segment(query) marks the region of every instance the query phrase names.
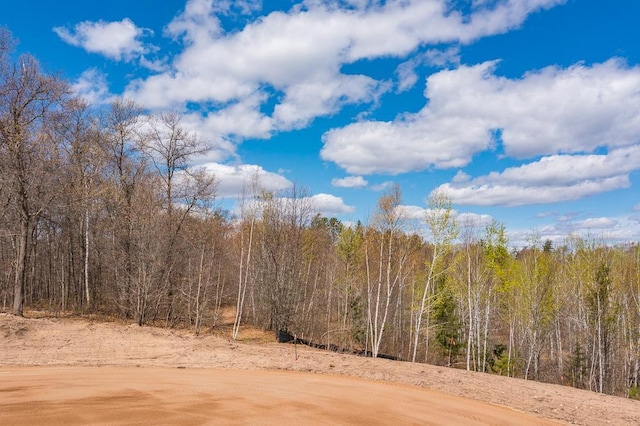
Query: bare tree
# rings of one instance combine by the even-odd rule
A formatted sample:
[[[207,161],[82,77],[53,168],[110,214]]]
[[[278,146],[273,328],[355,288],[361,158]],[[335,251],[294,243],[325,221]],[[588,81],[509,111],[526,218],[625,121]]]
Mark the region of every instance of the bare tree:
[[[167,285],[167,305],[166,318],[167,322],[173,321],[174,297],[176,293],[176,284],[174,276],[175,256],[175,244],[185,219],[199,201],[212,198],[215,192],[214,177],[204,172],[196,173],[188,170],[189,161],[195,156],[206,152],[208,148],[205,143],[195,132],[189,131],[182,125],[180,115],[174,112],[151,116],[148,121],[148,128],[144,138],[142,149],[149,157],[164,185],[167,237],[165,243],[163,279]]]
[[[373,220],[375,232],[369,232],[369,240],[365,249],[365,259],[367,275],[367,306],[368,332],[371,339],[372,357],[377,357],[382,343],[393,295],[400,287],[403,274],[403,269],[406,259],[405,252],[397,241],[402,229],[402,224],[404,217],[399,209],[402,197],[400,188],[396,185],[378,199],[378,207]],[[367,247],[375,248],[375,251],[370,252]],[[377,258],[377,262],[371,262]]]
[[[38,63],[32,56],[22,55],[15,64],[10,64],[6,54],[2,54],[0,68],[0,160],[7,179],[6,184],[10,199],[10,206],[16,213],[17,222],[13,311],[14,315],[23,315],[24,292],[27,281],[28,246],[38,219],[46,207],[52,202],[56,194],[51,188],[46,188],[47,182],[46,174],[55,176],[56,148],[47,144],[41,130],[54,111],[68,92],[67,84],[56,77],[43,74]],[[5,51],[10,44],[4,31],[0,37],[0,51]]]
[[[110,224],[112,264],[110,279],[115,283],[117,294],[114,299],[119,307],[121,316],[125,317],[130,314],[132,306],[141,306],[141,303],[132,304],[133,278],[135,274],[133,260],[134,243],[135,203],[141,184],[145,180],[146,164],[139,154],[142,108],[132,101],[118,99],[112,103],[101,119],[101,144],[106,156],[107,165],[106,178],[108,182],[108,189],[104,202]],[[142,317],[136,308],[138,322]]]
[[[250,183],[243,187],[243,193],[240,200],[241,217],[238,226],[240,229],[239,235],[240,241],[240,255],[238,279],[238,288],[236,302],[236,311],[232,333],[232,339],[236,340],[238,336],[243,316],[244,305],[249,282],[250,268],[252,259],[253,239],[256,222],[258,218],[257,203],[258,194],[260,193],[258,176],[256,174]],[[246,222],[249,222],[248,227],[248,231]]]
[[[260,231],[256,243],[256,295],[260,305],[257,310],[257,322],[266,329],[277,331],[286,330],[296,326],[297,315],[303,296],[303,288],[301,284],[304,280],[303,255],[303,232],[311,218],[311,205],[305,191],[297,186],[278,196],[270,192],[263,192],[260,197]]]
[[[90,225],[96,205],[95,201],[100,192],[101,174],[105,165],[105,156],[100,148],[99,141],[100,137],[96,121],[92,115],[88,103],[78,98],[71,98],[66,102],[62,111],[53,118],[51,129],[51,137],[56,140],[62,151],[64,166],[60,174],[64,176],[65,195],[61,201],[64,217],[60,218],[68,229],[68,248],[70,258],[75,258],[74,253],[78,245],[81,252],[81,265],[77,269],[81,273],[77,277],[70,274],[77,268],[69,268],[69,281],[73,282],[77,281],[83,283],[80,287],[84,293],[83,297],[85,305],[89,307],[92,301],[89,280],[90,253],[91,253]]]

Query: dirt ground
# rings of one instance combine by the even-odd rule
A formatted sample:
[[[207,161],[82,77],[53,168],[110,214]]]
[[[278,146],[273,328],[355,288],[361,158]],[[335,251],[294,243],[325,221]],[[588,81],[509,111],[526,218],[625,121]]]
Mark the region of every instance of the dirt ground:
[[[539,424],[624,425],[640,424],[640,402],[559,386],[419,364],[367,358],[322,351],[299,345],[279,344],[252,330],[241,331],[239,341],[216,335],[196,336],[186,331],[137,326],[121,322],[72,318],[35,318],[31,312],[28,319],[0,314],[0,424],[280,424],[488,424],[521,425]]]

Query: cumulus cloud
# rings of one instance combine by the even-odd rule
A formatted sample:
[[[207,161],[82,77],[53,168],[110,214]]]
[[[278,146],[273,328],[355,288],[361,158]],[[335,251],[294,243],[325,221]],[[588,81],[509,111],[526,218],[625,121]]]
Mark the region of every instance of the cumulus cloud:
[[[80,97],[89,103],[95,105],[105,104],[109,102],[113,99],[113,95],[109,91],[106,76],[97,69],[92,68],[83,72],[77,80],[72,85],[72,89],[75,95]]]
[[[234,10],[249,14],[260,9],[260,2],[247,0],[241,2],[189,0],[182,13],[167,26],[166,34],[183,41],[185,48],[171,63],[171,69],[131,83],[126,94],[151,108],[174,108],[189,102],[209,104],[224,108],[228,104],[244,103],[245,99],[266,88],[269,96],[252,105],[257,115],[267,105],[273,105],[272,125],[274,130],[288,130],[304,127],[316,117],[335,114],[345,105],[375,102],[390,86],[367,75],[344,74],[341,70],[343,66],[360,60],[391,56],[401,58],[427,44],[467,42],[488,35],[502,32],[520,25],[528,15],[543,8],[560,4],[564,0],[529,0],[525,2],[503,2],[480,5],[469,15],[452,9],[448,0],[387,2],[361,0],[337,1],[306,1],[293,7],[288,12],[276,11],[251,21],[241,29],[225,32],[218,16]],[[454,60],[455,52],[430,51],[424,60],[439,62]]]
[[[411,222],[417,232],[428,238],[432,238],[426,224],[426,220],[429,215],[441,215],[445,210],[435,210],[424,207],[412,205],[402,205],[397,208],[398,214],[403,218]],[[461,213],[455,210],[451,210],[452,215],[458,225],[463,228],[467,228],[470,231],[482,232],[485,227],[493,222],[494,218],[490,215],[481,213],[467,212]]]
[[[247,15],[257,11],[261,10],[262,6],[262,0],[217,0],[213,5],[215,12],[220,13],[226,15],[234,14],[238,14]]]
[[[345,204],[342,198],[330,194],[323,193],[317,194],[308,198],[313,208],[316,212],[321,213],[326,216],[353,213],[356,208]]]
[[[220,21],[215,14],[222,11],[210,0],[189,0],[186,4],[183,12],[172,20],[167,26],[165,30],[166,34],[176,39],[182,37],[186,43],[206,43],[219,35],[222,31]]]
[[[523,247],[531,244],[531,234],[535,233],[539,241],[552,240],[555,246],[566,245],[568,239],[576,237],[585,238],[607,244],[613,244],[626,243],[637,240],[637,236],[640,231],[640,222],[632,215],[630,216],[604,217],[573,217],[569,219],[565,217],[556,218],[556,221],[540,227],[534,230],[528,229],[512,229],[509,233],[510,243],[517,247]]]
[[[366,187],[368,183],[362,176],[350,176],[343,178],[336,178],[332,179],[331,183],[333,187],[352,188],[359,188]]]
[[[395,73],[398,81],[397,84],[397,92],[401,93],[412,88],[417,82],[419,78],[418,74],[416,71],[418,64],[415,60],[410,60],[400,64],[396,69]]]
[[[440,49],[430,49],[425,52],[423,60],[425,64],[436,67],[459,66],[461,62],[460,51],[459,45],[442,50]]]
[[[416,55],[409,60],[400,64],[396,70],[396,74],[398,81],[397,86],[397,92],[403,92],[413,87],[417,82],[419,78],[416,68],[426,65],[434,67],[442,68],[450,66],[459,66],[461,62],[459,46],[454,46],[446,49],[429,49],[424,54]]]
[[[291,209],[293,205],[304,206],[303,210],[312,215],[319,214],[329,217],[344,214],[349,214],[354,212],[355,208],[346,204],[342,198],[331,194],[322,193],[311,196],[307,196],[300,198],[293,199],[285,196],[273,198],[271,201],[276,203],[277,206],[285,211]],[[248,211],[252,211],[258,213],[262,210],[261,201],[254,199],[249,201],[243,206]],[[242,206],[236,205],[233,211],[237,214],[241,214]]]
[[[384,90],[385,86],[380,84],[372,78],[361,75],[351,76],[346,76],[338,74],[328,74],[324,76],[320,76],[313,80],[291,85],[286,91],[286,95],[283,101],[274,108],[274,118],[279,129],[288,130],[306,127],[315,117],[330,115],[337,112],[343,105],[370,102],[377,98]]]
[[[402,205],[397,207],[397,211],[402,217],[410,220],[423,221],[425,220],[428,209],[419,206],[411,205]]]
[[[261,167],[257,165],[241,165],[235,166],[216,163],[208,163],[201,166],[208,172],[213,173],[216,179],[217,183],[218,196],[222,198],[236,198],[242,196],[244,188],[248,187],[256,179],[262,189],[275,192],[290,188],[293,184],[286,178],[278,174],[266,171]]]
[[[380,192],[384,191],[388,189],[392,186],[395,185],[395,182],[391,181],[385,181],[381,183],[376,185],[374,185],[370,188],[375,191]]]
[[[121,21],[111,22],[100,21],[96,22],[86,21],[77,24],[71,29],[64,27],[54,27],[54,31],[62,40],[71,45],[81,47],[88,52],[101,54],[116,61],[129,61],[149,52],[150,47],[142,43],[141,38],[151,31],[137,27],[130,19],[126,18]]]
[[[471,227],[475,228],[482,229],[491,224],[494,220],[492,216],[485,214],[481,214],[469,212],[464,212],[466,213],[461,213],[456,216],[456,220],[461,227]]]
[[[439,72],[429,77],[425,94],[430,101],[419,113],[402,115],[392,122],[368,121],[359,122],[327,132],[323,137],[324,145],[321,154],[324,159],[335,162],[348,172],[359,174],[385,173],[394,174],[427,169],[461,167],[467,165],[475,154],[495,147],[498,137],[507,155],[523,158],[552,154],[590,152],[601,146],[613,148],[628,146],[640,140],[640,67],[629,67],[623,62],[615,59],[589,67],[581,64],[564,69],[552,67],[527,74],[520,79],[509,79],[495,75],[496,61]]]
[[[470,180],[463,180],[441,185],[438,189],[447,192],[457,204],[480,205],[486,206],[493,205],[513,206],[531,204],[548,203],[578,199],[603,192],[628,187],[630,183],[629,173],[640,168],[640,144],[630,147],[616,149],[607,154],[595,155],[560,155],[550,156],[522,166],[509,168],[501,172],[495,172]]]
[[[214,130],[222,135],[228,135],[237,136],[243,138],[269,138],[273,130],[273,120],[259,111],[259,104],[264,101],[266,96],[264,93],[257,92],[252,95],[242,99],[223,108],[209,114],[205,120],[212,131]]]
[[[321,158],[334,162],[350,173],[367,175],[377,173],[394,175],[416,170],[422,170],[432,166],[443,168],[463,167],[470,162],[473,154],[487,149],[491,144],[491,137],[481,120],[470,120],[466,123],[450,119],[439,120],[426,110],[424,114],[403,117],[394,122],[359,122],[340,129],[331,130],[323,135],[324,145],[321,152]]]
[[[573,225],[577,228],[590,229],[609,229],[616,226],[618,223],[618,221],[607,217],[598,217],[596,218],[589,218],[576,223]]]

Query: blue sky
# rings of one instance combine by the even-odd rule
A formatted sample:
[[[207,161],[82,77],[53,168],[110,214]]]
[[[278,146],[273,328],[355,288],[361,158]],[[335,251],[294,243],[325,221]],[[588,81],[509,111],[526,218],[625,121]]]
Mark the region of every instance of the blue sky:
[[[629,0],[345,0],[271,1],[151,0],[92,2],[34,0],[4,5],[0,21],[19,39],[18,52],[34,54],[49,72],[58,72],[72,83],[77,93],[98,105],[126,95],[152,111],[172,110],[184,113],[183,124],[212,144],[210,154],[195,161],[217,175],[221,205],[233,211],[243,182],[257,173],[264,188],[278,191],[294,184],[304,187],[317,211],[343,220],[368,222],[378,197],[393,182],[402,187],[405,214],[417,220],[424,215],[428,196],[438,188],[450,194],[461,220],[483,224],[493,218],[505,224],[515,245],[522,245],[530,233],[559,243],[570,233],[596,236],[612,243],[640,240],[640,28],[640,2]]]

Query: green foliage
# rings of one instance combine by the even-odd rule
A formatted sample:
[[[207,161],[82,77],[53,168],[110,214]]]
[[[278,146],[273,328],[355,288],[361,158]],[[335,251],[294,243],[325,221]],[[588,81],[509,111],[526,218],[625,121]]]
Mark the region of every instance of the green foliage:
[[[359,345],[364,345],[366,338],[366,333],[364,320],[363,313],[363,309],[360,296],[357,296],[350,301],[349,306],[349,310],[352,322],[351,335],[353,342]]]
[[[310,228],[326,232],[330,237],[332,242],[336,242],[343,230],[344,226],[340,220],[334,217],[330,218],[323,216],[318,212],[311,221]]]
[[[587,305],[590,311],[590,317],[591,325],[595,330],[600,326],[605,348],[609,344],[608,339],[614,325],[615,325],[618,312],[618,307],[614,304],[613,293],[614,289],[612,285],[611,275],[611,269],[605,262],[601,262],[596,270],[595,283],[591,288],[587,296]]]
[[[429,198],[429,207],[426,217],[426,223],[430,231],[433,245],[439,247],[442,252],[446,251],[450,248],[450,244],[455,240],[458,235],[460,230],[455,218],[451,197],[446,193],[436,189]]]
[[[636,400],[640,400],[640,387],[634,385],[630,387],[628,391],[628,397],[631,399]]]
[[[572,354],[569,367],[570,371],[571,379],[571,385],[574,387],[584,389],[586,383],[588,371],[588,362],[587,355],[582,348],[581,344],[577,344]]]
[[[461,322],[456,310],[456,302],[450,286],[446,285],[445,280],[441,279],[437,286],[436,295],[432,308],[436,332],[435,333],[435,338],[442,350],[444,356],[448,357],[450,366],[459,354],[463,346],[460,332],[461,326]]]
[[[492,278],[498,283],[498,290],[507,290],[513,281],[513,276],[512,259],[508,249],[508,240],[504,224],[494,221],[485,228],[485,238],[482,242],[485,255]]]
[[[610,272],[610,268],[603,262],[601,262],[596,271],[595,282],[589,294],[588,300],[588,304],[595,318],[599,316],[605,317],[608,311],[610,300],[611,285]]]
[[[506,345],[502,344],[496,344],[492,352],[492,356],[489,361],[492,371],[497,374],[505,376],[509,375],[509,372],[512,372],[514,367],[514,362],[509,360],[508,349]]]
[[[352,264],[358,259],[364,240],[363,226],[359,222],[356,228],[347,227],[343,226],[338,236],[337,248],[339,256],[348,264]]]

